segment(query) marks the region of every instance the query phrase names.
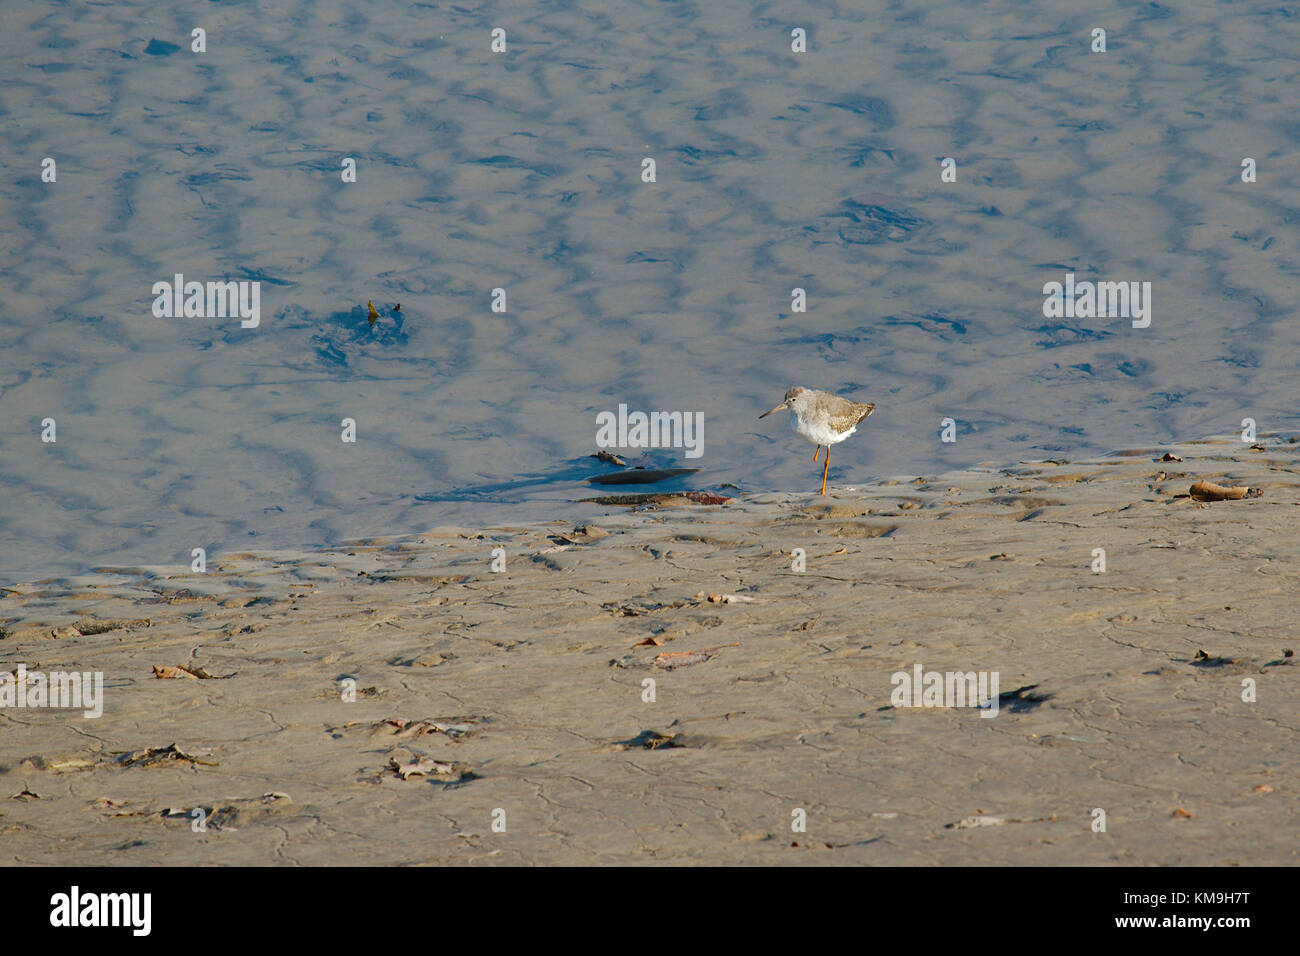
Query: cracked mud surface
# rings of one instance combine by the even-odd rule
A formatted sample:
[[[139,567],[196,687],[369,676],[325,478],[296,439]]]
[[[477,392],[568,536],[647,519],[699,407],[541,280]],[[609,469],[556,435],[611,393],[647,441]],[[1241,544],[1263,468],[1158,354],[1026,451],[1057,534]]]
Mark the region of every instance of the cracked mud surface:
[[[1284,652],[1297,645],[1297,446],[1276,440],[1257,453],[1237,442],[1207,441],[1065,464],[1025,463],[804,495],[755,495],[718,507],[599,511],[583,528],[455,529],[307,554],[212,554],[206,575],[173,568],[102,569],[74,579],[18,584],[0,592],[2,669],[102,671],[105,703],[98,720],[70,711],[0,708],[0,859],[7,864],[576,864],[681,863],[976,864],[1296,864],[1296,771],[1300,761],[1300,666]],[[998,671],[1003,692],[1035,686],[988,720],[971,710],[890,708],[891,675],[919,664],[936,671]],[[1198,505],[1181,496],[1197,478],[1264,488],[1260,498]],[[661,653],[710,651],[681,666],[656,666]],[[153,668],[186,668],[213,678],[155,679]],[[1106,549],[1107,573],[1092,573],[1093,548]],[[794,809],[807,811],[807,833],[791,833]],[[490,571],[494,547],[506,549],[506,572]],[[1093,808],[1106,810],[1106,833],[1092,832]],[[343,679],[355,679],[356,701],[340,700]],[[806,572],[792,571],[793,549],[805,549]],[[1245,679],[1256,682],[1257,702],[1242,702]],[[1165,450],[1184,458],[1177,466],[1152,462]],[[655,680],[656,702],[642,702],[645,679]],[[206,833],[192,829],[195,808],[207,819]]]

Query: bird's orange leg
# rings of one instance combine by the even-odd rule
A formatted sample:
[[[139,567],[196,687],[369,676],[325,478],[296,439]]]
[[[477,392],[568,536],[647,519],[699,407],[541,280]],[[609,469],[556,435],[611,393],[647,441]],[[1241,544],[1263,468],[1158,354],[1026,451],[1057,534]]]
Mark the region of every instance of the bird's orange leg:
[[[817,462],[821,447],[820,445],[817,445],[814,455],[813,462]]]
[[[824,466],[823,481],[821,491],[821,495],[825,495],[826,491],[826,481],[829,464],[829,446],[827,446]]]

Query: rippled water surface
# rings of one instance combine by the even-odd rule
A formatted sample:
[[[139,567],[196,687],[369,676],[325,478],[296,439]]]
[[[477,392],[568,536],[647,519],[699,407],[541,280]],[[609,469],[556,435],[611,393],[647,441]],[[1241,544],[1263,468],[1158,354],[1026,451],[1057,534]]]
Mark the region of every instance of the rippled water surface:
[[[879,409],[832,457],[832,483],[941,471],[978,462],[1066,456],[1237,430],[1248,416],[1265,432],[1296,428],[1297,90],[1300,13],[1277,4],[1079,4],[631,3],[29,3],[0,6],[0,111],[5,175],[0,183],[0,572],[9,581],[109,564],[188,564],[189,551],[303,546],[451,524],[474,528],[600,512],[569,500],[594,495],[596,413],[628,408],[704,413],[704,456],[654,452],[652,463],[703,468],[669,488],[816,489],[810,448],[777,417],[756,421],[793,383],[840,392]],[[261,281],[261,321],[153,317],[151,285],[173,277]],[[1043,286],[1070,273],[1091,281],[1151,281],[1152,325],[1135,330],[1127,318],[1045,318]],[[791,52],[791,28],[807,29],[808,53]],[[958,422],[956,444],[938,441],[943,417]],[[190,52],[192,28],[207,30],[207,53]],[[357,183],[340,182],[342,158],[357,160]],[[1107,29],[1107,52],[1090,52],[1093,28]],[[357,421],[357,443],[340,442],[342,419]],[[956,183],[940,182],[942,158],[956,159]],[[1257,161],[1258,182],[1242,183],[1242,158]],[[41,181],[42,158],[56,159],[57,182]],[[507,312],[491,312],[492,289],[506,289]],[[507,52],[489,50],[494,27],[506,30]],[[806,289],[807,312],[791,312],[793,288]],[[43,419],[57,421],[57,442],[40,441]],[[640,181],[644,158],[655,159],[657,183]]]

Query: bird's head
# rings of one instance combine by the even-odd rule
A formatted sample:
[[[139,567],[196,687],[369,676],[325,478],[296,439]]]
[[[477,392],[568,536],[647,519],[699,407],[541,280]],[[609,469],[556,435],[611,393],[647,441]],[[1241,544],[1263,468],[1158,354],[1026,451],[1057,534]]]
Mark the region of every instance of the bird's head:
[[[789,389],[786,394],[782,403],[764,414],[759,416],[760,420],[778,411],[792,407],[807,390],[798,386],[794,386]]]

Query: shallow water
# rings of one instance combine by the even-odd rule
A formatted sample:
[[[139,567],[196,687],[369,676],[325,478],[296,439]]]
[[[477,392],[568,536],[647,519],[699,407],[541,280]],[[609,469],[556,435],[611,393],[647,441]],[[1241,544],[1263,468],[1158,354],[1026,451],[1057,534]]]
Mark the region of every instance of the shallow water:
[[[6,139],[0,267],[0,574],[11,581],[111,564],[188,564],[191,550],[305,547],[355,536],[583,516],[603,509],[564,502],[602,493],[578,479],[608,468],[594,461],[597,413],[618,408],[704,413],[704,456],[653,452],[651,463],[704,468],[663,487],[814,491],[821,479],[809,448],[777,417],[756,421],[793,383],[840,392],[879,408],[832,456],[832,484],[1024,458],[1064,457],[1235,430],[1250,416],[1263,432],[1295,429],[1297,187],[1294,169],[1300,18],[1277,6],[1128,4],[1082,14],[1071,4],[622,4],[618,5],[303,3],[57,5],[13,2],[0,9],[0,118]],[[237,319],[154,318],[151,285],[173,277],[261,280],[261,325],[244,330]],[[1070,272],[1090,281],[1151,281],[1154,301],[1149,329],[1120,318],[1046,319],[1042,287]],[[808,28],[809,53],[790,52],[791,27]],[[489,52],[491,28],[507,29],[507,53]],[[957,182],[940,183],[940,158],[957,159]],[[1093,27],[1108,30],[1106,54],[1088,51]],[[340,182],[341,158],[357,159],[357,183]],[[190,52],[192,27],[207,29],[207,53]],[[1257,160],[1259,182],[1240,181],[1244,156]],[[507,289],[507,313],[489,311],[494,287]],[[793,287],[807,289],[807,313],[791,313]],[[358,442],[340,442],[342,418],[356,419]],[[942,418],[957,420],[957,442],[939,441]],[[657,183],[639,181],[645,156],[656,159]],[[42,419],[57,420],[57,443],[40,441]],[[45,156],[57,160],[57,182],[40,180]]]

